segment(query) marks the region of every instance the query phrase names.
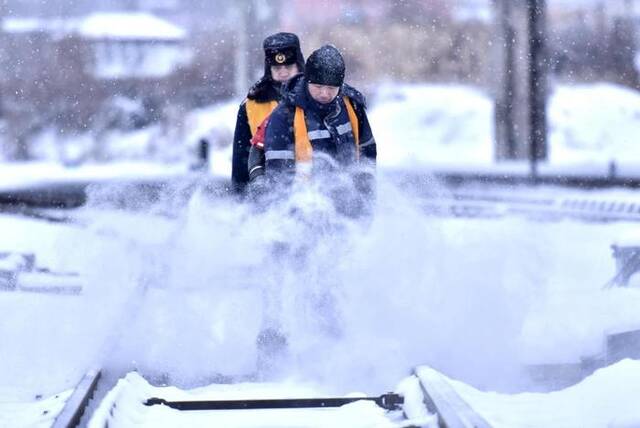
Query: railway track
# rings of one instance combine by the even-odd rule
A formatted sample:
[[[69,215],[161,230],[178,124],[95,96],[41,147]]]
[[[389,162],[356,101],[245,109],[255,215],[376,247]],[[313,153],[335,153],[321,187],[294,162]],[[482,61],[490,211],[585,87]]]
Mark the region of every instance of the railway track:
[[[553,192],[533,191],[528,188],[510,189],[446,189],[439,193],[419,194],[419,204],[426,213],[441,216],[493,218],[516,216],[547,221],[569,218],[598,222],[625,221],[635,222],[640,220],[640,200],[608,194],[592,193],[565,189]],[[458,396],[443,376],[428,367],[415,368],[411,378],[414,385],[411,401],[406,398],[403,407],[404,421],[398,421],[398,426],[434,426],[456,428],[476,427],[481,428],[490,427],[489,423]],[[53,427],[62,428],[78,426],[92,394],[96,391],[101,374],[100,370],[92,370],[80,381],[64,408],[55,420]],[[138,408],[144,408],[146,400],[154,397],[138,393],[133,394],[141,399],[133,404]],[[115,401],[105,405],[110,406],[107,416],[116,405]]]
[[[181,391],[174,388],[157,388],[152,386],[137,373],[131,373],[119,380],[94,409],[94,415],[89,418],[83,416],[101,378],[101,372],[98,368],[87,372],[75,388],[62,410],[53,423],[52,428],[74,428],[80,426],[81,421],[89,420],[88,426],[92,428],[115,426],[121,427],[152,426],[159,420],[165,426],[209,426],[233,419],[237,416],[238,426],[257,426],[279,418],[284,426],[293,421],[298,426],[313,426],[324,421],[340,422],[342,418],[353,418],[353,406],[350,413],[339,406],[369,403],[366,410],[380,417],[380,412],[371,412],[376,405],[383,410],[389,427],[418,428],[490,428],[490,424],[461,399],[443,375],[426,365],[414,369],[412,375],[403,381],[399,393],[389,393],[376,397],[346,397],[283,399],[257,399],[250,393],[233,390],[233,385],[225,385],[224,395],[232,398],[209,400],[175,400],[176,396],[191,397],[190,391]]]

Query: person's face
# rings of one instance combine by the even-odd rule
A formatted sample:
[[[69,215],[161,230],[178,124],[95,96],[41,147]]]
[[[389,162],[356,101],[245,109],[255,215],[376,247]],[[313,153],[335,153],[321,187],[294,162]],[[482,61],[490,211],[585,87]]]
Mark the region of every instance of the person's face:
[[[327,104],[331,102],[335,99],[338,94],[340,88],[335,86],[322,85],[313,83],[308,83],[308,89],[310,94],[314,100],[322,104]]]
[[[285,65],[273,65],[270,67],[272,79],[278,82],[284,82],[288,80],[299,72],[297,64],[293,64]]]

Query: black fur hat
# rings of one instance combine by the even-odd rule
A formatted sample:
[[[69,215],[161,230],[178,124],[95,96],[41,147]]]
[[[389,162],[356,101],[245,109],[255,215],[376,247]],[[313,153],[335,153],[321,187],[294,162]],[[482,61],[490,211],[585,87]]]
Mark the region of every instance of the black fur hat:
[[[305,76],[308,82],[324,85],[340,87],[344,83],[345,71],[345,63],[343,58],[338,49],[332,45],[324,45],[309,56],[306,63],[305,72]]]
[[[265,55],[265,64],[263,77],[256,82],[248,91],[247,98],[262,102],[280,99],[280,84],[274,85],[270,69],[271,65],[283,65],[296,63],[298,67],[299,72],[303,72],[305,68],[305,64],[298,37],[294,34],[281,32],[272,35],[266,38],[263,43],[263,47]]]
[[[268,67],[276,65],[282,65],[297,64],[300,72],[304,72],[304,58],[300,46],[299,38],[293,33],[280,32],[269,36],[263,41],[263,47],[265,54],[265,75],[269,75],[270,71]]]

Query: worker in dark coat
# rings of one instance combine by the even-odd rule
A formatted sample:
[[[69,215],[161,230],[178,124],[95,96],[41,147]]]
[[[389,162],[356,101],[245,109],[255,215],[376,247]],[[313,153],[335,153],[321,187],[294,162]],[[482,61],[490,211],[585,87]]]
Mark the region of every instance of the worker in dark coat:
[[[256,132],[258,127],[277,105],[281,98],[281,90],[282,84],[295,75],[304,71],[304,59],[298,38],[295,34],[281,32],[267,37],[263,43],[265,58],[264,76],[250,88],[246,98],[239,107],[234,135],[232,154],[232,189],[237,192],[242,192],[249,181],[248,161],[251,139]]]
[[[354,217],[368,213],[369,205],[352,201],[371,201],[374,196],[374,176],[377,152],[376,145],[366,113],[364,96],[354,88],[344,83],[345,64],[341,54],[334,46],[326,45],[311,54],[305,65],[305,72],[291,78],[284,86],[282,100],[269,117],[264,132],[264,168],[259,168],[259,161],[252,170],[251,192],[268,206],[273,199],[280,200],[280,191],[288,192],[298,181],[303,186],[313,181],[327,191],[339,213]],[[282,313],[285,309],[281,285],[283,280],[265,282],[263,322],[257,340],[259,352],[259,367],[261,371],[270,371],[286,360],[288,345],[287,333],[282,324]],[[303,269],[313,262],[306,258],[313,253],[313,246],[333,225],[323,221],[323,217],[305,217],[302,211],[301,215],[304,234],[285,235],[282,242],[275,242],[269,258],[269,265],[276,276]],[[330,288],[305,294],[319,329],[329,337],[339,338],[342,333],[340,310]],[[333,192],[335,183],[342,183],[351,180],[350,191]],[[296,207],[288,207],[287,216],[296,216]],[[256,145],[252,146],[252,153],[260,153],[255,151]],[[356,193],[358,197],[352,198],[350,193]]]
[[[338,49],[331,45],[325,45],[311,54],[306,63],[304,73],[294,77],[286,83],[283,99],[271,115],[266,129],[264,145],[266,162],[265,167],[266,182],[268,186],[288,186],[297,178],[307,179],[323,172],[347,172],[352,174],[357,190],[367,197],[373,196],[375,167],[377,154],[376,143],[367,117],[365,99],[361,93],[344,82],[345,72],[345,63]]]

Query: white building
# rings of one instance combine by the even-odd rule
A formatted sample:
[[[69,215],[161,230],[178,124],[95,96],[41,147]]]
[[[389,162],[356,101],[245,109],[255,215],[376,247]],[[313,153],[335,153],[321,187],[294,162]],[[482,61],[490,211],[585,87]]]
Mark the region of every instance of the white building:
[[[3,31],[14,34],[24,34],[38,32],[48,34],[54,41],[73,35],[87,42],[91,48],[93,58],[86,66],[88,72],[98,79],[160,78],[168,76],[180,66],[190,63],[193,54],[185,45],[187,35],[185,30],[167,21],[147,13],[95,13],[85,17],[68,19],[52,19],[8,18],[3,20]]]
[[[636,18],[640,16],[640,1],[634,0],[609,0],[602,3],[602,8],[603,6],[610,16],[623,18],[632,16]]]
[[[491,0],[459,0],[451,3],[451,13],[453,20],[459,22],[478,21],[488,23],[493,19],[493,8]]]

